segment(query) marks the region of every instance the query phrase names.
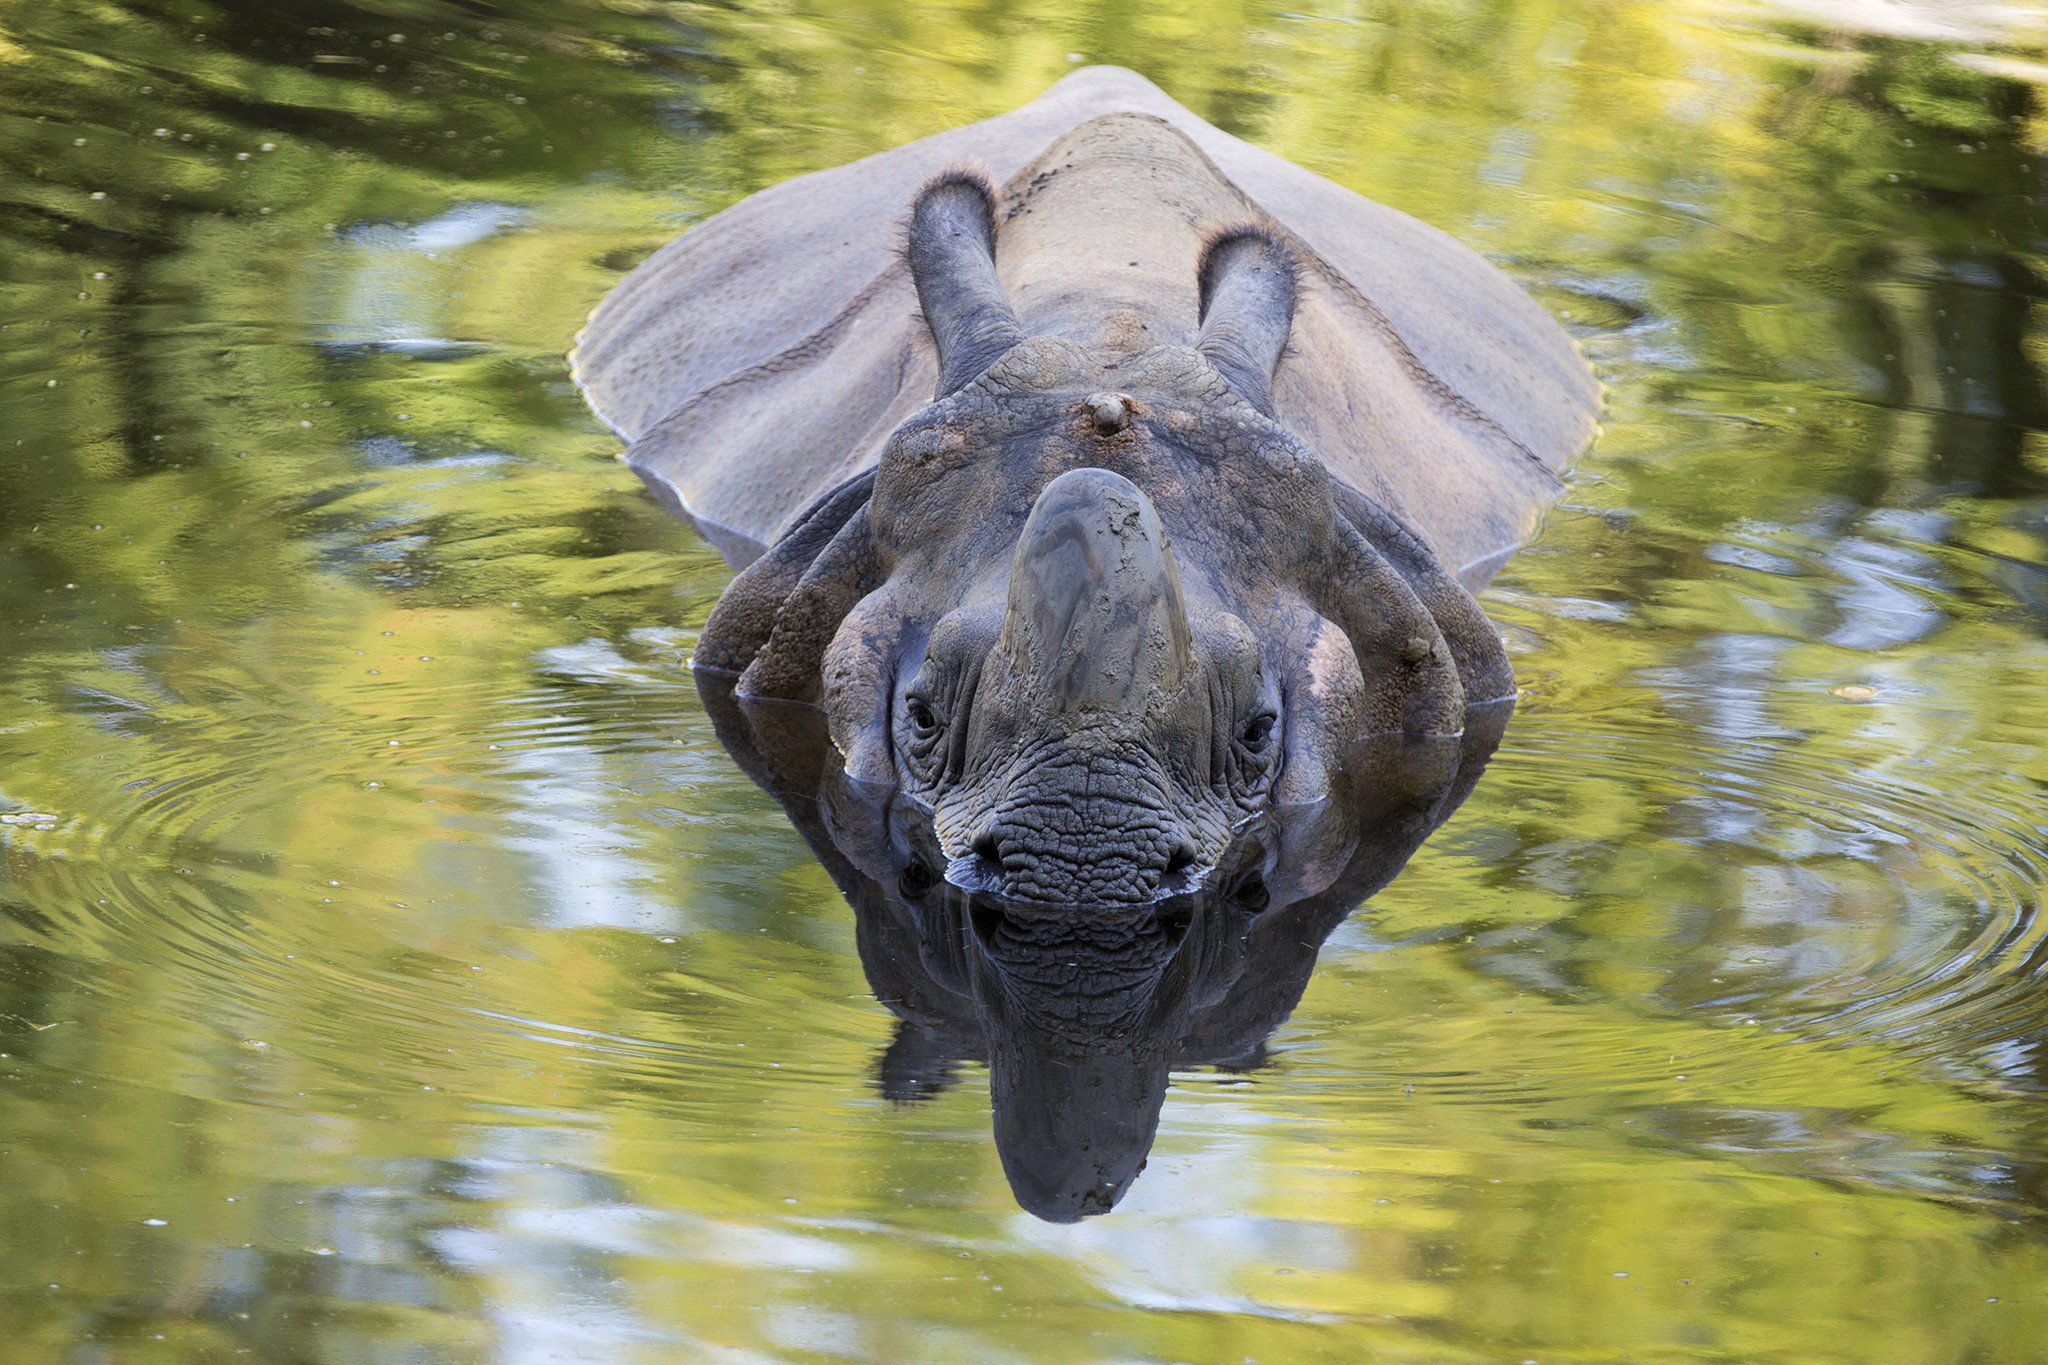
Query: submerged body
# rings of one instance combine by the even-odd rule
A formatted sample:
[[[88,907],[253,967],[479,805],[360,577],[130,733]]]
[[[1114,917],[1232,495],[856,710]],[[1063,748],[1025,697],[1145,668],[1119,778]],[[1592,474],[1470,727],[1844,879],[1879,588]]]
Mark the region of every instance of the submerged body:
[[[632,443],[628,462],[744,571],[704,633],[698,665],[741,673],[741,693],[820,703],[851,775],[902,787],[932,810],[951,882],[1023,902],[1141,904],[1277,858],[1272,812],[1326,797],[1347,748],[1367,733],[1458,734],[1466,707],[1513,694],[1499,639],[1468,596],[1525,538],[1593,429],[1598,389],[1565,334],[1495,270],[1442,235],[1212,129],[1128,71],[1081,71],[1018,112],[762,192],[698,228],[645,263],[596,313],[577,350],[577,373],[593,403]]]

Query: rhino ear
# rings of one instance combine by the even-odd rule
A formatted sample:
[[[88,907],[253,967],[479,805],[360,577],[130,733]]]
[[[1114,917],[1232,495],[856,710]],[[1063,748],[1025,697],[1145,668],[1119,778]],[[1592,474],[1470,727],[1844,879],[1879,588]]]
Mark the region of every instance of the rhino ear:
[[[1265,228],[1247,226],[1227,229],[1211,237],[1205,245],[1197,268],[1201,323],[1197,347],[1240,396],[1261,413],[1271,416],[1271,380],[1291,332],[1296,292],[1295,264],[1292,255]]]
[[[1016,316],[998,279],[994,262],[995,194],[986,177],[963,169],[940,173],[921,189],[914,203],[905,252],[921,306],[938,350],[941,372],[935,397],[944,398],[979,376],[1023,337]]]

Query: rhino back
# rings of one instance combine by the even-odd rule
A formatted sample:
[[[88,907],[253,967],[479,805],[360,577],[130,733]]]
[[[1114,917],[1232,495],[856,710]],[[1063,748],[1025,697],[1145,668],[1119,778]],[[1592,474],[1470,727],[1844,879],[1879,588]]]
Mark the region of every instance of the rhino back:
[[[752,560],[824,492],[874,464],[891,430],[930,399],[937,370],[900,251],[903,217],[920,182],[948,165],[978,164],[1006,186],[999,266],[1026,325],[1114,349],[1189,343],[1195,322],[1194,258],[1207,230],[1255,217],[1281,230],[1308,266],[1293,344],[1275,382],[1275,407],[1341,477],[1408,515],[1470,584],[1480,582],[1530,533],[1563,468],[1592,436],[1599,390],[1570,340],[1537,304],[1481,258],[1438,231],[1214,129],[1130,71],[1093,67],[1070,76],[1020,110],[769,188],[709,219],[646,261],[592,313],[572,361],[592,407],[631,443],[627,459],[653,490],[738,565]]]
[[[1150,113],[1120,112],[1096,116],[1059,137],[1004,187],[998,271],[1027,333],[1064,336],[1107,358],[1158,347],[1194,345],[1199,328],[1197,264],[1204,242],[1219,230],[1257,221],[1289,242],[1300,268],[1294,328],[1272,384],[1274,415],[1306,441],[1333,474],[1403,516],[1425,534],[1448,567],[1478,581],[1528,535],[1560,485],[1557,472],[1571,451],[1527,422],[1509,399],[1504,423],[1462,389],[1470,366],[1438,374],[1345,269],[1291,222],[1243,190],[1180,127]],[[1584,384],[1585,369],[1566,342],[1564,376]],[[1544,394],[1546,377],[1531,373],[1527,387]],[[1533,321],[1556,332],[1539,309]]]
[[[1063,133],[1001,187],[998,274],[1026,334],[1062,336],[1106,357],[1134,355],[1158,346],[1193,346],[1199,325],[1196,268],[1205,235],[1220,225],[1244,221],[1252,206],[1176,126],[1152,114],[1122,111],[1097,116]]]

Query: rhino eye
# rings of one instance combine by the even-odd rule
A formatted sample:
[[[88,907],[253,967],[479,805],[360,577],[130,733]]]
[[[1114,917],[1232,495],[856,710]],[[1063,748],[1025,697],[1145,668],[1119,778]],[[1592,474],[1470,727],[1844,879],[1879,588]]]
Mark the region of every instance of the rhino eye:
[[[1262,752],[1268,743],[1277,718],[1271,713],[1261,713],[1250,720],[1241,733],[1240,740],[1247,749],[1254,753]]]
[[[903,730],[899,751],[908,775],[919,788],[938,781],[944,764],[943,727],[939,713],[927,696],[918,691],[904,697],[900,714]]]

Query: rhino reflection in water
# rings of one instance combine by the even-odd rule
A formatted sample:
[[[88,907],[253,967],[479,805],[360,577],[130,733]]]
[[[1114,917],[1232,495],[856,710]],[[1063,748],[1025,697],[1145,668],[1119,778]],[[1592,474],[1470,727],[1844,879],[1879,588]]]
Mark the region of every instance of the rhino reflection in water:
[[[847,774],[816,708],[735,697],[731,677],[699,676],[700,688],[722,742],[754,780],[776,797],[855,910],[857,943],[870,987],[898,1019],[896,1037],[879,1064],[881,1089],[894,1100],[918,1101],[948,1086],[958,1062],[977,1059],[988,1064],[997,1148],[1017,1201],[1042,1219],[1065,1222],[1113,1208],[1146,1162],[1171,1070],[1210,1065],[1243,1071],[1259,1065],[1266,1037],[1286,1019],[1307,984],[1320,944],[1358,905],[1385,885],[1470,792],[1499,738],[1510,704],[1473,708],[1460,736],[1384,734],[1359,738],[1339,757],[1326,800],[1274,809],[1241,834],[1221,885],[1138,905],[1057,906],[966,891],[934,875],[939,845],[928,808],[900,787],[862,782]]]
[[[709,220],[645,262],[594,314],[575,355],[577,377],[650,488],[740,566],[699,641],[700,679],[727,675],[737,697],[816,705],[846,780],[893,790],[931,829],[911,875],[934,880],[916,942],[934,980],[964,987],[989,1035],[1012,1176],[1033,1123],[999,1088],[1095,1030],[1164,1039],[1221,991],[1249,907],[1282,869],[1285,829],[1313,808],[1343,825],[1348,766],[1365,736],[1412,753],[1450,747],[1514,693],[1500,638],[1470,596],[1526,537],[1593,429],[1598,389],[1567,335],[1496,270],[1442,234],[1215,130],[1130,72],[1100,67],[1073,74],[1025,109],[765,190]],[[1094,965],[1066,1003],[1036,963],[1052,945]],[[1150,1063],[1118,1061],[1098,1087],[1157,1107]]]

